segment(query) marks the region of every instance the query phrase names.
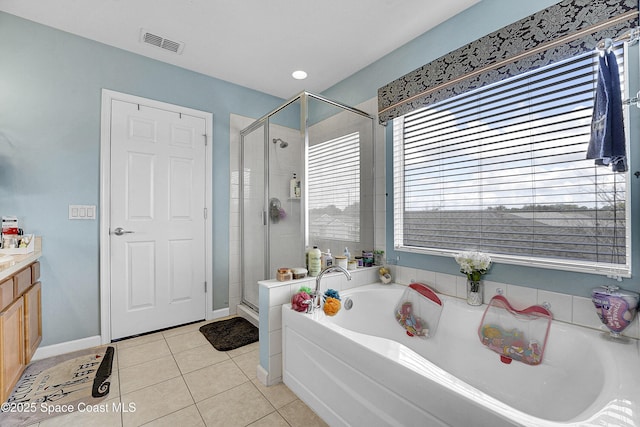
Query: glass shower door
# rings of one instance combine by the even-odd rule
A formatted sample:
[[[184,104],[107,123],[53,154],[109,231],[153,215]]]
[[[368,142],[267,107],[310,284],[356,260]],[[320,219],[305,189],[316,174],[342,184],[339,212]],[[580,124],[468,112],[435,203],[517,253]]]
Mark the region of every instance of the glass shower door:
[[[305,135],[300,129],[301,101],[297,99],[270,116],[268,120],[269,131],[268,138],[268,213],[268,242],[269,252],[267,278],[275,278],[277,269],[284,268],[305,267],[305,239],[303,217],[305,205],[303,194],[305,186],[305,171],[303,158]]]
[[[265,163],[265,138],[266,126],[262,125],[242,136],[241,156],[242,174],[241,178],[242,194],[241,218],[242,222],[242,262],[241,269],[243,290],[242,295],[242,302],[257,311],[259,302],[258,292],[259,288],[257,282],[269,278],[265,275],[268,256],[266,249],[267,241],[267,219],[265,213],[266,176]]]

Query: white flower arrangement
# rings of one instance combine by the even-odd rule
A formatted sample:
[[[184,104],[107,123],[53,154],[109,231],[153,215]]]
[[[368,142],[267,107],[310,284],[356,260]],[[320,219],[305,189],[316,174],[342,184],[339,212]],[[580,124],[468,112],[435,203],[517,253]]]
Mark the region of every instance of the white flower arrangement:
[[[478,252],[466,251],[455,255],[455,260],[460,266],[460,272],[466,275],[469,281],[477,282],[481,279],[482,275],[486,274],[491,266],[491,259],[489,255]]]

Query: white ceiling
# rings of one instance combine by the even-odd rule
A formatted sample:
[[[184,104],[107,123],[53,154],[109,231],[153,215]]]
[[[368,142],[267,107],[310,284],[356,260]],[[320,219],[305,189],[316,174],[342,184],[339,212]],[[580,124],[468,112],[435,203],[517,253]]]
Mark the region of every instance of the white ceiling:
[[[185,0],[0,0],[0,10],[40,23],[145,56],[283,98],[288,98],[304,90],[319,93],[481,0]],[[153,33],[185,44],[180,55],[140,42],[141,28]],[[290,74],[297,69],[306,70],[308,79],[300,81],[294,80]]]

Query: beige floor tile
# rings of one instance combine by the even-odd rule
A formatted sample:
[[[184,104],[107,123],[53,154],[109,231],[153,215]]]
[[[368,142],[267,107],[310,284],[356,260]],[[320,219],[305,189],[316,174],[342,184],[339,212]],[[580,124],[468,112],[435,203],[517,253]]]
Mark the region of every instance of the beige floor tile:
[[[224,352],[217,351],[208,343],[205,345],[174,354],[174,357],[180,369],[183,374],[209,366],[220,362],[229,360],[229,356]]]
[[[113,404],[116,403],[116,410],[119,402],[119,398],[103,400],[97,404],[81,408],[81,411],[49,418],[40,422],[38,426],[45,427],[113,427],[122,426],[121,414],[114,409]]]
[[[256,387],[269,401],[276,409],[278,409],[294,401],[299,398],[283,383],[279,383],[268,387],[263,385],[259,380],[255,379],[251,381]]]
[[[253,351],[246,353],[237,356],[232,359],[245,374],[250,379],[255,379],[257,375],[257,367],[259,363],[259,350],[253,350]]]
[[[122,368],[119,373],[120,379],[120,390],[121,394],[126,394],[145,387],[162,382],[172,378],[179,377],[181,373],[173,357],[170,355],[158,359],[152,360],[126,368]]]
[[[303,402],[299,400],[295,400],[295,401],[282,407],[278,411],[292,427],[323,427],[328,425]]]
[[[166,338],[167,343],[172,353],[174,354],[197,347],[206,345],[210,345],[208,341],[201,332],[197,330],[195,331],[187,332],[183,334],[176,335]]]
[[[112,374],[111,372],[109,391],[108,398],[110,399],[115,397],[119,397],[121,393],[120,390],[120,384],[119,371],[116,367],[112,367]]]
[[[161,332],[145,335],[138,337],[130,338],[114,343],[118,349],[122,349],[129,348],[143,344],[149,343],[150,342],[162,340],[164,337]]]
[[[290,427],[286,420],[277,412],[274,412],[260,419],[253,423],[249,424],[250,427]]]
[[[245,426],[266,416],[275,410],[273,407],[251,383],[248,382],[237,387],[209,398],[197,404],[199,410],[207,426],[208,427],[222,426],[226,427],[237,426]]]
[[[230,360],[218,363],[184,375],[184,378],[193,397],[196,402],[200,401],[233,388],[249,381],[246,375]]]
[[[196,406],[193,405],[153,421],[145,425],[145,427],[205,427],[204,422]]]
[[[194,331],[198,331],[200,327],[209,322],[203,321],[187,325],[174,328],[166,330],[161,333],[167,338],[178,335]]]
[[[128,347],[123,349],[119,349],[118,354],[118,360],[119,368],[121,369],[167,356],[172,355],[167,344],[163,336],[162,339],[142,344],[132,347]]]
[[[123,426],[128,427],[139,426],[143,424],[157,419],[192,405],[194,402],[182,377],[179,377],[160,383],[123,395],[121,399],[124,406],[133,405],[134,411],[126,412],[122,413],[123,419]]]
[[[227,351],[228,355],[233,358],[243,354],[251,352],[257,350],[259,350],[259,341],[231,350]]]

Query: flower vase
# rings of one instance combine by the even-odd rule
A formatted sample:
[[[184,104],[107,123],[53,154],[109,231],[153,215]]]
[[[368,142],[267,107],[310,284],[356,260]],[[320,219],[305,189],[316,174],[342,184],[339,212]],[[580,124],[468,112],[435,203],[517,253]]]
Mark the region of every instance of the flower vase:
[[[471,280],[467,280],[467,304],[474,306],[479,306],[483,304],[483,284],[481,280],[475,281]]]

